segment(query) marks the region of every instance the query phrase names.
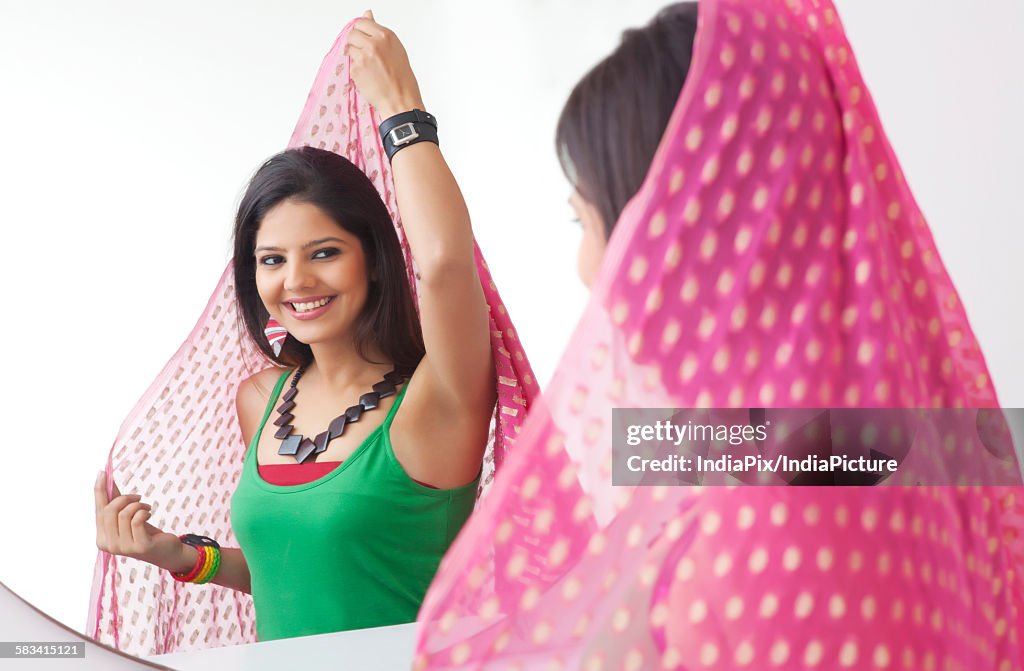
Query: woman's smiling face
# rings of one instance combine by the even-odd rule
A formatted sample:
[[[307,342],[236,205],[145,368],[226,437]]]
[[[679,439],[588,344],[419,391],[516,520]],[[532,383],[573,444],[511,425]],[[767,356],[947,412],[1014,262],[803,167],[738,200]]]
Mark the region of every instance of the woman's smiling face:
[[[269,210],[261,222],[255,241],[256,281],[257,291],[268,312],[299,341],[308,344],[333,341],[352,337],[352,327],[364,307],[369,287],[366,259],[359,239],[347,231],[314,204],[287,199]]]

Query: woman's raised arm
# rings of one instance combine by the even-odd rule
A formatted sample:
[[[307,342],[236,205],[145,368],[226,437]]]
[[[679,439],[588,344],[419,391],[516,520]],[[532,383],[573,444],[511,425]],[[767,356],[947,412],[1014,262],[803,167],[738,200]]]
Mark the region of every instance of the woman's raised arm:
[[[392,166],[399,211],[420,278],[420,313],[426,354],[416,376],[426,394],[458,413],[487,413],[495,401],[487,306],[475,265],[473,236],[467,207],[460,190],[436,143],[420,142],[399,150],[393,157]],[[422,99],[404,47],[392,31],[376,23],[369,11],[352,26],[346,50],[351,60],[351,74],[358,88],[384,119],[414,109],[423,109]]]

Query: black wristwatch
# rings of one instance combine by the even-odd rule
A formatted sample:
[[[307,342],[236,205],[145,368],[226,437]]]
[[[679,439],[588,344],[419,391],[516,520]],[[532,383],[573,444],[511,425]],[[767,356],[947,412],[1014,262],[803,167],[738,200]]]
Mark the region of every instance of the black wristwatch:
[[[399,151],[403,148],[419,142],[427,141],[439,145],[436,117],[422,110],[415,109],[389,117],[380,124],[379,131],[384,148],[389,160]]]

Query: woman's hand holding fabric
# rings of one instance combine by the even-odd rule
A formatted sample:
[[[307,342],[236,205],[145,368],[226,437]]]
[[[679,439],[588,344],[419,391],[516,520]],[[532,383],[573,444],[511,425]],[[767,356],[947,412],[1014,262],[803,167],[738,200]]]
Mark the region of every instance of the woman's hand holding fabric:
[[[416,108],[424,109],[417,81],[410,65],[406,50],[394,32],[376,22],[371,11],[367,11],[362,17],[356,20],[349,34],[345,52],[350,59],[350,72],[359,92],[378,111],[382,119]]]
[[[187,548],[175,534],[167,533],[147,523],[151,516],[151,505],[142,502],[139,495],[122,495],[116,485],[112,483],[112,498],[108,498],[106,491],[106,475],[101,472],[97,478],[94,489],[96,512],[96,544],[99,549],[114,555],[121,555],[141,560],[159,567],[178,572],[187,571],[194,564],[195,556],[190,561],[186,555]]]

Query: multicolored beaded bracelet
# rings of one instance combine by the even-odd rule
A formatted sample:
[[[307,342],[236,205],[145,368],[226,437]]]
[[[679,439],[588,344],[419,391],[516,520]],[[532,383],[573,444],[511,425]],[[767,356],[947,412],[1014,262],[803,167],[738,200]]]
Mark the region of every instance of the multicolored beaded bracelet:
[[[221,563],[221,553],[219,548],[206,548],[213,557],[211,565],[207,574],[197,577],[194,582],[198,584],[202,584],[210,581],[215,577],[219,570]]]
[[[172,577],[177,581],[203,584],[211,581],[218,572],[221,562],[221,556],[219,544],[214,540],[207,537],[194,534],[186,534],[179,537],[181,541],[196,548],[198,552],[196,563],[190,571],[184,574],[171,572]]]

